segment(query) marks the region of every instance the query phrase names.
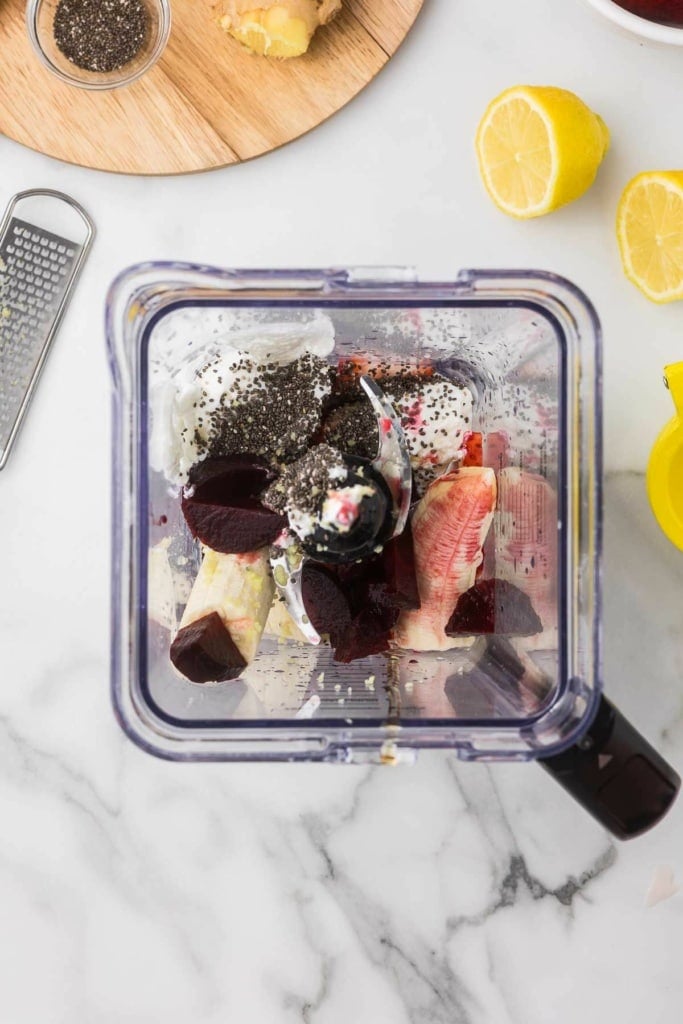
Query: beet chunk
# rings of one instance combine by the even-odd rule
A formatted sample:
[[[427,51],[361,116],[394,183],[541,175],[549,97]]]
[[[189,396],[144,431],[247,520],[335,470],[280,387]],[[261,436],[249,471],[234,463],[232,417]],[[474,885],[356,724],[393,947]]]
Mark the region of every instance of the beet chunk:
[[[528,596],[510,582],[498,579],[481,580],[460,596],[455,609],[445,628],[447,636],[495,634],[502,636],[530,636],[542,631],[542,623],[535,611]]]
[[[227,456],[207,458],[193,465],[188,474],[188,485],[202,488],[207,500],[221,500],[227,489],[237,495],[260,495],[276,477],[276,473],[262,460],[254,456],[235,454]]]
[[[385,582],[385,576],[380,556],[374,556],[354,563],[344,564],[332,567],[332,571],[347,599],[351,610],[351,616],[354,617],[362,611],[366,604],[370,584]]]
[[[266,508],[259,498],[274,479],[273,471],[256,459],[241,455],[208,459],[194,466],[190,472],[189,482],[182,499],[182,510],[191,533],[210,548],[220,553],[244,553],[256,550],[273,542],[286,525],[286,517]]]
[[[415,610],[420,608],[420,599],[417,578],[415,568],[415,555],[410,521],[408,521],[403,532],[398,536],[392,539],[386,544],[382,553],[382,563],[389,594],[393,595],[398,608],[409,610]]]
[[[320,635],[330,635],[330,643],[334,648],[340,642],[351,623],[351,613],[348,600],[340,584],[333,574],[322,566],[309,563],[304,567],[302,578],[302,588],[304,605],[312,624]]]
[[[334,660],[345,664],[358,659],[385,652],[389,649],[392,632],[398,620],[400,609],[396,603],[394,596],[389,593],[386,584],[370,584],[367,595],[366,606],[353,620],[340,641],[335,647]]]
[[[217,612],[213,612],[180,629],[170,647],[170,656],[173,663],[182,674],[195,683],[203,683],[236,679],[246,667],[246,662]]]

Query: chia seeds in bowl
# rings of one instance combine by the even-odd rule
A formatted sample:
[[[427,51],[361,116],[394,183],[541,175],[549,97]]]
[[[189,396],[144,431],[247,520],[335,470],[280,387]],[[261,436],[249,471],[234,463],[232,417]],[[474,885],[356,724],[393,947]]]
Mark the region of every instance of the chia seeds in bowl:
[[[135,58],[144,47],[150,28],[150,17],[143,0],[60,0],[55,12],[54,29],[55,42],[60,51],[79,68],[95,72],[109,72],[119,70]]]
[[[130,84],[147,72],[161,56],[170,33],[171,17],[169,0],[28,0],[26,12],[27,28],[33,47],[45,67],[64,82],[78,87],[96,90],[111,89]]]

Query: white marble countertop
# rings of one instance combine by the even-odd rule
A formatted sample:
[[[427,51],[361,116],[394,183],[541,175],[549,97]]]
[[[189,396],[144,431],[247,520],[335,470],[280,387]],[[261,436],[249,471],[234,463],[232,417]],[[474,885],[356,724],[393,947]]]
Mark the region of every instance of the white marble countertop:
[[[608,693],[680,770],[683,763],[683,557],[660,535],[647,506],[642,475],[651,441],[671,413],[660,375],[664,363],[683,358],[682,307],[652,307],[621,277],[612,228],[619,188],[639,169],[683,165],[680,126],[680,52],[649,49],[616,34],[575,0],[426,0],[424,14],[392,64],[356,102],[309,137],[255,163],[202,176],[152,181],[112,176],[66,167],[0,139],[2,195],[37,186],[59,187],[84,202],[100,232],[16,450],[0,481],[0,529],[5,539],[0,589],[0,1018],[4,1024],[225,1024],[428,1024],[673,1024],[681,1018],[683,894],[647,906],[653,876],[670,871],[683,883],[683,803],[651,834],[624,846],[615,844],[536,766],[463,766],[447,755],[423,755],[414,768],[184,766],[154,761],[132,746],[117,728],[109,704],[109,386],[102,333],[102,307],[107,284],[122,266],[148,258],[179,258],[232,266],[318,266],[346,264],[415,264],[423,277],[450,278],[463,266],[539,267],[565,274],[585,289],[598,308],[605,328],[605,394],[607,442],[605,668]],[[539,222],[521,225],[498,214],[482,193],[471,149],[476,120],[498,90],[520,81],[559,84],[579,91],[613,128],[613,148],[592,192],[577,204]]]

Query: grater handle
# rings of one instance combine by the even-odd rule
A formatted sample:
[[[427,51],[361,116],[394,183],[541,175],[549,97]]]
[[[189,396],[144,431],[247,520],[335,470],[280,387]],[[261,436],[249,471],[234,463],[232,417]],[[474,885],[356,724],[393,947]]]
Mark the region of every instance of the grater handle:
[[[539,760],[539,764],[547,771],[595,818],[617,838],[624,840],[641,835],[659,822],[666,814],[675,800],[681,785],[680,776],[631,724],[612,703],[603,696],[592,724],[578,743],[560,754]]]
[[[0,230],[0,237],[13,216],[19,216],[28,221],[32,221],[55,234],[66,237],[83,248],[75,268],[75,274],[86,255],[95,233],[94,223],[81,205],[69,195],[53,189],[30,189],[18,193],[13,196],[6,210]]]

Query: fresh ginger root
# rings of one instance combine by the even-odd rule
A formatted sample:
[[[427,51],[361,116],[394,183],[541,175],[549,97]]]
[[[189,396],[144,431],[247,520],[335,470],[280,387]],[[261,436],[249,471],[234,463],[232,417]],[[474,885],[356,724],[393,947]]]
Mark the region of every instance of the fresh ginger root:
[[[253,52],[266,56],[284,58],[300,56],[307,51],[312,37],[318,27],[330,21],[341,10],[342,0],[262,0],[259,7],[254,7],[260,0],[218,0],[214,5],[217,10],[217,22],[223,29]]]

